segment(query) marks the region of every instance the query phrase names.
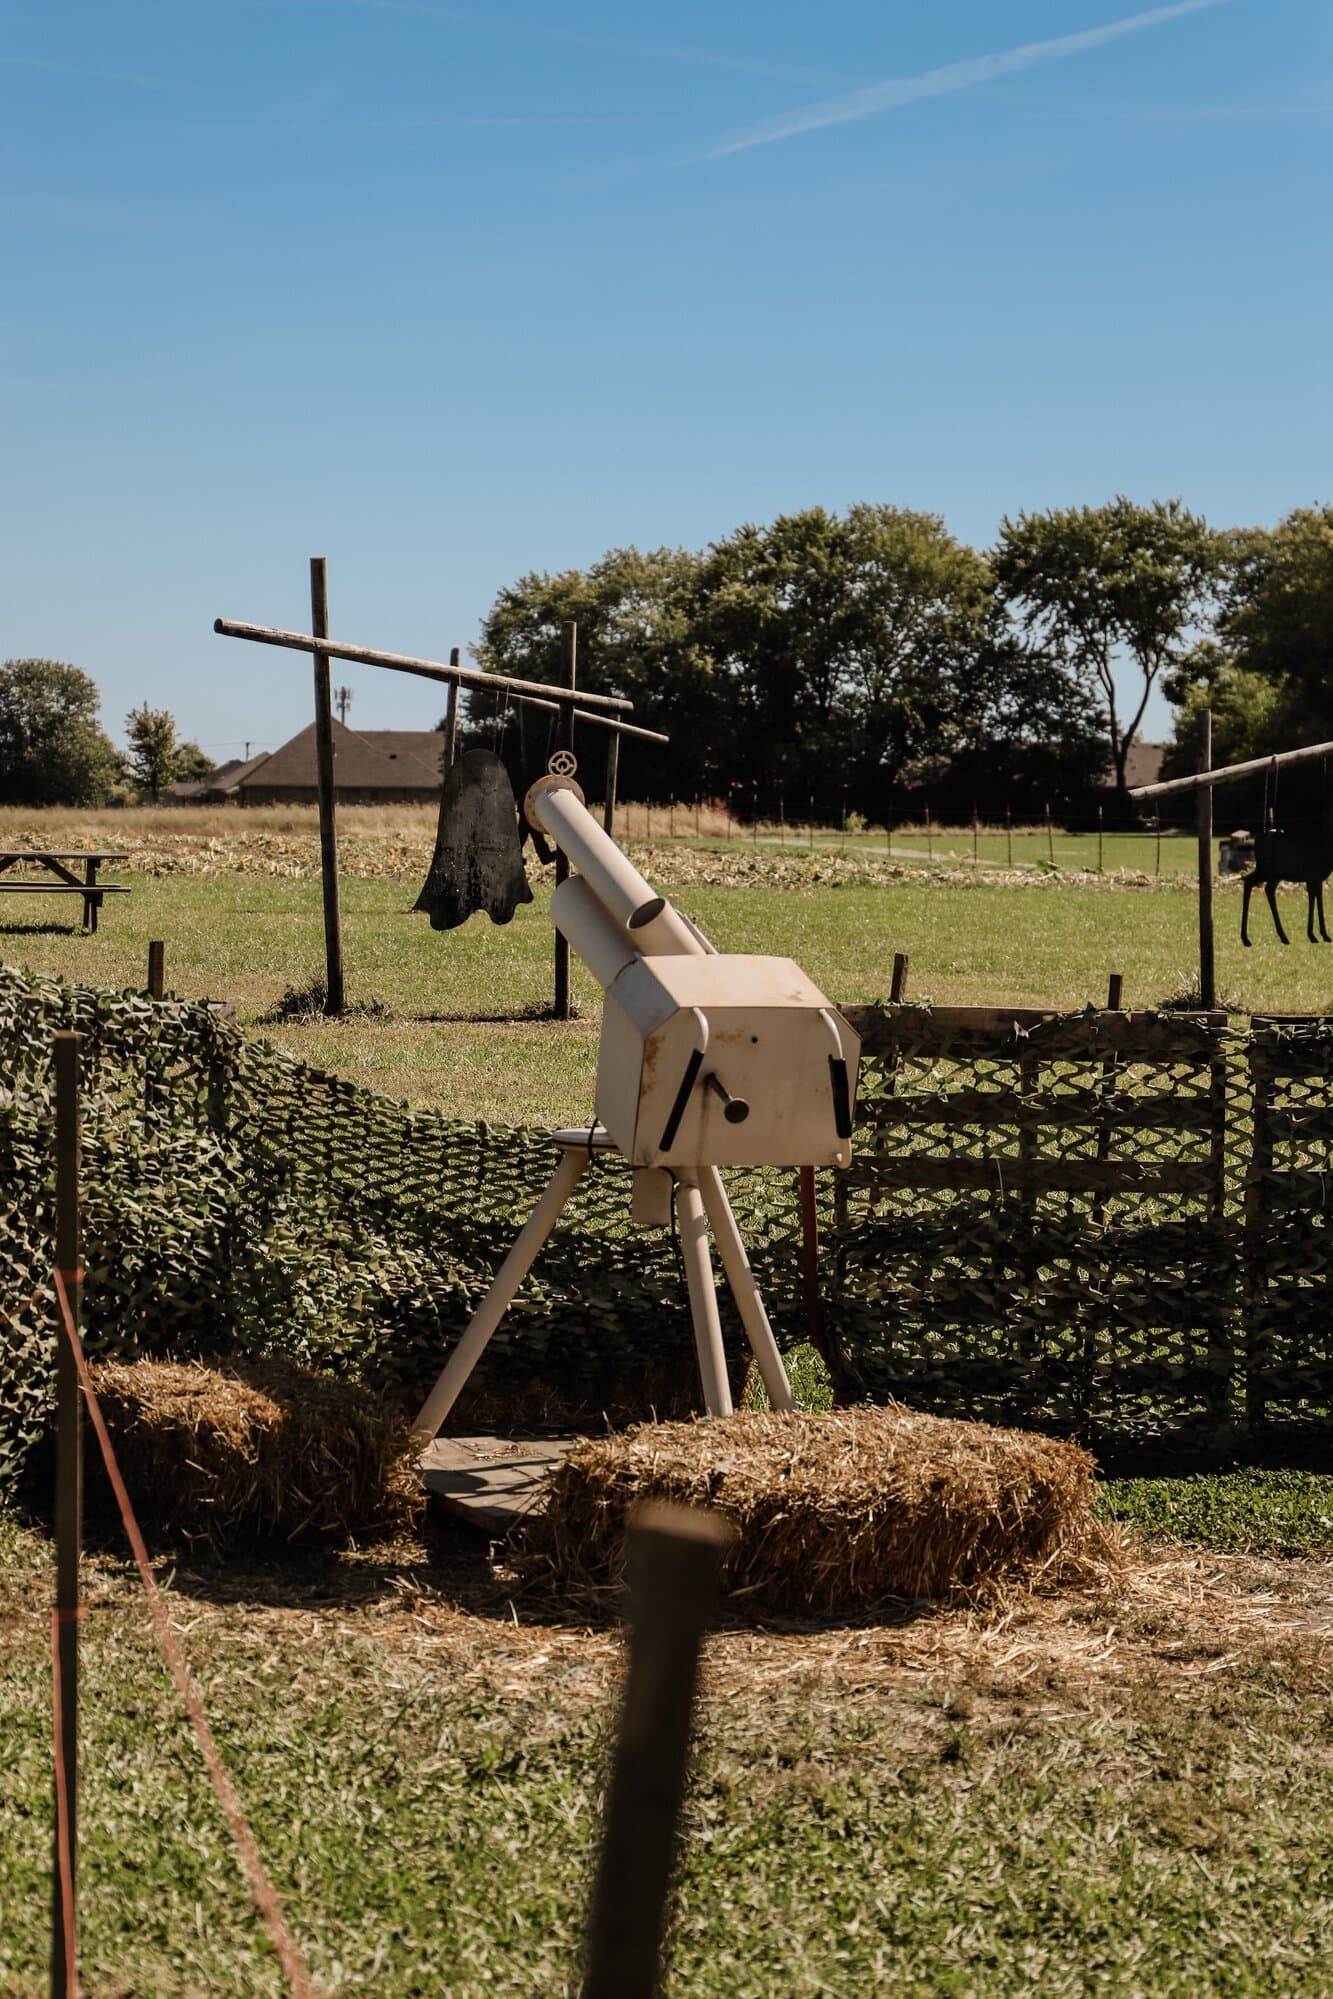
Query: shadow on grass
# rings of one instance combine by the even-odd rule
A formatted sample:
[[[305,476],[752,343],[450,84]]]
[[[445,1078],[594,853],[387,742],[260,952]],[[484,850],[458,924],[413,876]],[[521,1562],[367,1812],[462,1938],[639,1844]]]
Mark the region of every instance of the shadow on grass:
[[[65,936],[92,935],[91,931],[85,934],[80,923],[63,923],[49,921],[40,923],[25,923],[19,922],[0,924],[0,936]]]
[[[448,1025],[457,1024],[514,1025],[537,1021],[554,1021],[557,1017],[552,1002],[542,1001],[505,1011],[492,1013],[468,1010],[452,1012],[411,1014],[403,1017],[410,1025]],[[571,1001],[569,1019],[584,1018],[582,1007]]]

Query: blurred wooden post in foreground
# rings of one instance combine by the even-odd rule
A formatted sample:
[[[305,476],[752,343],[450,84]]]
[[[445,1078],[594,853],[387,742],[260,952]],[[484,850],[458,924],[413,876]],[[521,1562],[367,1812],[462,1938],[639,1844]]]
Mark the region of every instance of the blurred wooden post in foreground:
[[[326,967],[325,1014],[340,1015],[345,1009],[345,998],[335,818],[334,755],[329,654],[321,651],[314,652],[315,729]],[[310,558],[312,636],[323,639],[329,637],[326,560],[322,557]]]
[[[721,1555],[732,1531],[719,1516],[695,1509],[650,1502],[640,1509],[629,1531],[630,1657],[590,1919],[587,1966],[581,1999],[655,1999],[661,1988],[661,1953],[687,1763],[701,1643],[713,1613]]]
[[[51,1999],[77,1999],[78,1745],[78,1634],[82,1524],[82,1399],[75,1357],[64,1328],[57,1299],[56,1365],[56,1586],[54,1631],[56,1796],[54,1825],[51,1975]],[[80,1035],[58,1031],[53,1046],[56,1164],[55,1262],[63,1280],[71,1315],[77,1328],[81,1311],[79,1075]]]
[[[150,941],[148,949],[148,963],[147,988],[150,997],[156,1000],[163,1000],[165,989],[165,941]]]

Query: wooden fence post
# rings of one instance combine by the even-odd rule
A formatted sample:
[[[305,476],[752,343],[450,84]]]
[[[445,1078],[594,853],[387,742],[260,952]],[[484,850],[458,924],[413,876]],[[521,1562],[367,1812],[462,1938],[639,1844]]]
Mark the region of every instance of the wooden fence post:
[[[56,1727],[56,1783],[53,1868],[51,1999],[77,1999],[78,1747],[78,1633],[82,1523],[82,1400],[76,1361],[57,1303],[56,1438],[56,1584],[54,1652]],[[76,1329],[81,1311],[79,1074],[80,1035],[59,1031],[54,1037],[56,1176],[56,1259]]]
[[[163,999],[165,988],[165,946],[163,941],[150,941],[148,951],[147,989],[150,997],[157,1001]]]
[[[569,943],[561,932],[556,928],[554,947],[554,992],[553,1015],[558,1020],[565,1021],[571,1018]],[[572,691],[576,688],[578,627],[576,621],[566,621],[562,628],[565,685]],[[572,750],[574,735],[574,712],[572,704],[563,704],[557,732],[562,749]],[[557,848],[555,859],[556,886],[568,878],[569,862],[562,849]]]
[[[313,655],[316,748],[323,907],[326,955],[325,1015],[341,1015],[345,1008],[335,813],[334,758],[329,654],[317,651]],[[325,557],[310,558],[312,637],[328,638],[327,570]]]
[[[713,1611],[720,1557],[732,1530],[717,1514],[657,1503],[642,1506],[629,1533],[630,1657],[591,1911],[583,1999],[652,1999],[660,1990],[660,1958],[688,1755],[694,1697],[702,1640]]]
[[[614,824],[617,789],[620,732],[612,729],[608,734],[603,821],[603,827],[608,836],[614,837]]]
[[[1213,806],[1211,785],[1199,785],[1196,795],[1199,885],[1200,1005],[1205,1010],[1212,1010],[1216,1003],[1213,904]],[[1212,748],[1212,718],[1210,709],[1203,709],[1201,716],[1200,771],[1211,770]]]

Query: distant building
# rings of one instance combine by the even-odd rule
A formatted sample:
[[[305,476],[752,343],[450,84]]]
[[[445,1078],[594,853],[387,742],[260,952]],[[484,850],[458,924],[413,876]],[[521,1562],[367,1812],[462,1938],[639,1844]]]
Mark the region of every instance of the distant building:
[[[1163,760],[1169,745],[1136,740],[1130,749],[1126,762],[1126,787],[1131,790],[1140,786],[1152,784],[1158,781]],[[1109,764],[1097,781],[1099,786],[1113,788],[1115,783],[1115,771]]]
[[[437,803],[441,789],[444,736],[442,731],[353,731],[334,718],[332,722],[335,799],[341,804]],[[228,803],[259,806],[317,804],[315,728],[313,722],[276,751],[222,765],[199,784],[172,786],[172,794],[182,803],[205,804]]]

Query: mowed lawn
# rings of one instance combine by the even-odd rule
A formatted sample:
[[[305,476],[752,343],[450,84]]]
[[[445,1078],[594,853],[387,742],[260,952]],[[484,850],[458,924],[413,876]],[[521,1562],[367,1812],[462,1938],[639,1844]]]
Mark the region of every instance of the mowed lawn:
[[[1000,1614],[918,1613],[842,1629],[724,1629],[709,1644],[665,1999],[834,1999],[1115,1995],[1115,1999],[1255,1999],[1326,1994],[1333,1905],[1327,1841],[1333,1820],[1333,1679],[1310,1568],[1179,1556],[1151,1562],[1104,1595],[1009,1602]],[[302,1947],[323,1990],[393,1999],[573,1999],[619,1681],[618,1636],[554,1620],[491,1577],[480,1551],[445,1532],[425,1543],[328,1560],[174,1571],[171,1597],[213,1724]],[[83,1643],[82,1891],[85,1988],[91,1999],[254,1999],[286,1989],[245,1894],[219,1813],[152,1640],[137,1582],[112,1560],[92,1559]],[[49,1554],[38,1536],[0,1520],[0,1742],[0,1996],[44,1995],[50,1868]]]
[[[232,999],[243,1023],[303,1057],[382,1091],[467,1116],[560,1123],[588,1109],[595,1069],[599,991],[575,962],[574,989],[583,1017],[566,1025],[533,1017],[550,1003],[553,941],[545,888],[504,927],[477,916],[454,932],[437,933],[410,911],[416,887],[403,880],[349,879],[341,884],[349,997],[387,1008],[388,1017],[281,1025],[262,1022],[289,987],[300,987],[322,971],[323,935],[319,881],[226,874],[205,877],[129,874],[132,894],[108,900],[97,937],[81,935],[65,900],[0,899],[0,959],[98,985],[143,987],[149,939],[165,941],[168,987],[182,996]],[[910,994],[944,1003],[1076,1007],[1103,1002],[1109,973],[1124,975],[1126,1004],[1152,1006],[1197,982],[1195,901],[1188,887],[1118,888],[1083,877],[1071,882],[963,884],[913,877],[880,885],[781,887],[688,886],[674,893],[721,949],[791,955],[839,1002],[886,997],[895,951],[911,954]],[[1333,1011],[1333,947],[1309,946],[1303,936],[1303,896],[1287,893],[1291,947],[1277,944],[1262,906],[1255,911],[1254,948],[1239,946],[1239,892],[1230,884],[1218,893],[1218,990],[1241,1011]]]

